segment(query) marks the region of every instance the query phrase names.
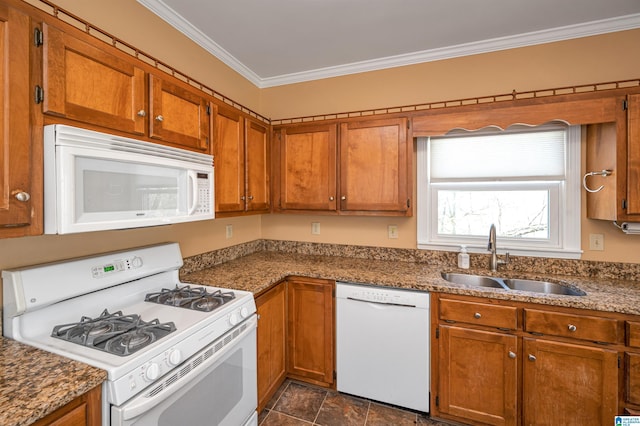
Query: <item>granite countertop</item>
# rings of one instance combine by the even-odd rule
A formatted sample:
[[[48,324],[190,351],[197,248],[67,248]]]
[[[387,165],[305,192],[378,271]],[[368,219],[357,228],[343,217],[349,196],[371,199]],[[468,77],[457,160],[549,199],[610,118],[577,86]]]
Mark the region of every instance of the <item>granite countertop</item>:
[[[101,384],[107,377],[106,372],[79,362],[25,345],[10,339],[0,337],[0,425],[7,426],[17,426],[28,425],[45,416]]]
[[[180,276],[183,282],[249,291],[258,295],[288,276],[302,276],[426,291],[488,297],[499,299],[630,314],[640,314],[640,282],[635,281],[560,275],[531,274],[502,271],[492,275],[489,270],[461,270],[451,267],[421,263],[285,253],[264,251],[252,254],[211,267]],[[520,291],[464,286],[445,281],[440,275],[442,271],[546,280],[577,288],[586,292],[586,296],[559,296]]]

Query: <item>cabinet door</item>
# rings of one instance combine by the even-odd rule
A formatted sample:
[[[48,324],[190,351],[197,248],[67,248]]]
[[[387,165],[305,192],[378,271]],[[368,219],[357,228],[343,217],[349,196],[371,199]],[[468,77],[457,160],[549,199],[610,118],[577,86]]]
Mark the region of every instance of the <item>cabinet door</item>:
[[[30,114],[31,90],[29,82],[30,71],[29,62],[30,20],[28,16],[4,5],[0,5],[0,84],[0,118],[0,187],[0,227],[4,227],[0,235],[5,236],[15,236],[31,234],[33,200],[32,177],[37,171],[32,168],[32,135],[30,129]]]
[[[629,95],[627,100],[628,104],[627,117],[628,126],[627,129],[628,134],[627,143],[628,156],[627,163],[627,214],[632,215],[636,215],[640,214],[640,93],[633,95]]]
[[[189,90],[150,74],[150,126],[149,137],[187,149],[209,153],[209,106],[207,100],[194,90]]]
[[[257,349],[258,353],[257,370],[258,404],[258,413],[262,410],[284,380],[286,373],[285,357],[286,349],[285,333],[286,321],[286,300],[285,283],[281,283],[256,299],[256,305],[259,318],[257,332]]]
[[[376,120],[358,122],[342,123],[340,130],[340,209],[344,211],[370,211],[410,213],[410,198],[411,145],[407,138],[407,120],[403,118],[398,119]]]
[[[565,343],[525,338],[523,350],[523,392],[524,396],[523,413],[523,425],[565,425],[610,424],[617,412],[618,402],[618,352],[609,349],[581,346]]]
[[[333,383],[334,361],[334,306],[333,293],[334,283],[330,281],[304,278],[294,278],[287,281],[288,313],[288,335],[287,339],[288,361],[287,371],[291,377],[298,378],[322,385],[328,386]]]
[[[250,119],[245,120],[246,158],[246,194],[247,210],[255,212],[267,212],[270,207],[269,174],[270,173],[269,158],[268,127],[265,125]]]
[[[337,124],[301,126],[283,128],[280,134],[280,208],[286,210],[324,210],[335,211],[337,207],[336,194],[336,168]]]
[[[145,72],[131,63],[71,36],[55,28],[44,24],[43,28],[44,32],[44,91],[43,112],[120,131],[138,134],[145,134]]]
[[[517,421],[518,379],[518,342],[516,336],[499,333],[448,326],[441,326],[439,341],[439,384],[438,395],[440,412],[466,419],[493,425],[515,425]]]
[[[214,116],[214,137],[213,150],[215,169],[215,195],[216,213],[240,212],[244,211],[245,205],[245,156],[244,133],[244,120],[240,112],[227,108],[217,107]]]

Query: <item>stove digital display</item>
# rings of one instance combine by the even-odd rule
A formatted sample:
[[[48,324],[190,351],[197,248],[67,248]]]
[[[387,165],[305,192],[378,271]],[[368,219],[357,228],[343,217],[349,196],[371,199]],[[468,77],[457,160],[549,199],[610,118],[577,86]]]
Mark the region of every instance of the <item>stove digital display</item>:
[[[108,266],[104,266],[103,271],[106,272],[110,272],[114,270],[115,270],[115,266],[113,265],[106,265]]]

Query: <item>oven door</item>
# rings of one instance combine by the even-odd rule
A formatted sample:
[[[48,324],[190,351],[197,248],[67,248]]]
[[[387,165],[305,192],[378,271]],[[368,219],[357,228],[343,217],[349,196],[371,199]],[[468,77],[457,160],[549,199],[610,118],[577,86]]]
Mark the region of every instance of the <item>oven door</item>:
[[[255,413],[257,406],[257,392],[256,317],[252,316],[242,324],[210,344],[201,351],[163,377],[143,392],[120,406],[111,406],[111,426],[123,426],[127,425],[146,426],[206,425],[235,426],[249,424],[251,419],[255,419]]]

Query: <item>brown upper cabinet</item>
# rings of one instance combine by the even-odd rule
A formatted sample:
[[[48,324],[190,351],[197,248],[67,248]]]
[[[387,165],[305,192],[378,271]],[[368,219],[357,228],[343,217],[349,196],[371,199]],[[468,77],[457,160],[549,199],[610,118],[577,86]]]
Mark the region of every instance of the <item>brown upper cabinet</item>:
[[[412,141],[408,136],[408,122],[405,117],[312,125],[307,124],[287,126],[275,130],[274,161],[274,192],[276,211],[286,212],[305,211],[346,214],[412,216]]]
[[[216,213],[228,216],[246,213],[264,213],[269,211],[270,207],[269,174],[269,156],[268,129],[267,125],[246,117],[234,109],[221,106],[214,106],[214,137],[213,150],[215,165],[215,193]]]
[[[624,97],[618,97],[616,104],[616,114],[615,121],[587,125],[587,163],[585,173],[611,171],[610,176],[594,175],[585,177],[585,182],[590,191],[587,191],[587,216],[592,219],[599,219],[615,221],[640,221],[640,94],[631,94]]]
[[[149,138],[158,142],[200,152],[209,152],[209,103],[200,91],[147,73],[132,60],[128,60],[73,36],[45,23],[43,27],[43,113],[50,115]]]
[[[30,78],[30,51],[31,21],[28,15],[5,5],[0,5],[0,61],[2,65],[0,69],[0,115],[2,119],[0,126],[0,146],[2,151],[0,165],[0,237],[10,237],[34,235],[42,232],[41,204],[38,204],[42,193],[42,184],[38,172],[43,167],[38,165],[37,151],[41,153],[37,137],[32,136],[30,118],[31,93]]]

